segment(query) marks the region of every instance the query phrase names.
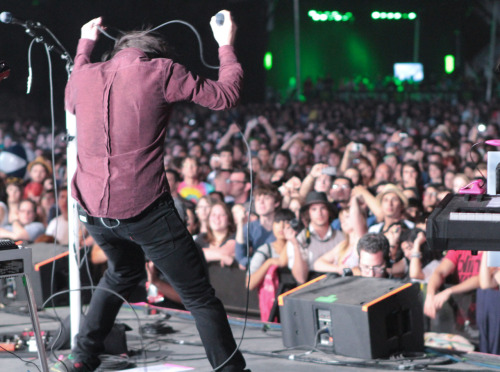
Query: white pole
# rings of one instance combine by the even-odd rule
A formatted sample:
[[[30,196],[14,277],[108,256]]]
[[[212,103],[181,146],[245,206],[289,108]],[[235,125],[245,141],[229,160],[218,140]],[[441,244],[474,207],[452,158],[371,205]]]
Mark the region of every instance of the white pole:
[[[71,290],[69,295],[70,301],[71,346],[74,347],[75,337],[79,330],[81,309],[81,292],[77,290],[81,288],[79,264],[80,260],[79,253],[80,249],[79,244],[79,224],[76,201],[71,196],[71,181],[76,170],[76,158],[77,154],[76,135],[76,117],[66,111],[66,125],[68,138],[67,153],[67,168],[68,200],[69,248],[69,289]]]

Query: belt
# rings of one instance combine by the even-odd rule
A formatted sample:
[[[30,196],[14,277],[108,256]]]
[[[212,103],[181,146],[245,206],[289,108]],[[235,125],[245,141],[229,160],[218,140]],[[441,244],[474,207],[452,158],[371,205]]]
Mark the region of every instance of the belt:
[[[77,207],[79,218],[81,221],[90,225],[96,225],[100,221],[103,226],[110,228],[114,228],[118,226],[122,223],[127,223],[136,222],[140,220],[147,214],[153,210],[157,208],[165,202],[172,201],[171,195],[167,193],[164,193],[136,216],[124,219],[118,219],[92,216],[87,213],[80,204],[77,204]]]

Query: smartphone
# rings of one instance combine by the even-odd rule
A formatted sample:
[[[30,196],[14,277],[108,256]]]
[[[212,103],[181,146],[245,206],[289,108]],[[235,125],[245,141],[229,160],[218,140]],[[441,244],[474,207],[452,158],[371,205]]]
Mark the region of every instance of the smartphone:
[[[336,176],[337,172],[337,168],[335,167],[326,167],[321,170],[322,175],[323,174],[325,174],[331,176]]]
[[[360,152],[362,149],[362,144],[360,143],[354,143],[352,147],[352,151],[355,152]]]

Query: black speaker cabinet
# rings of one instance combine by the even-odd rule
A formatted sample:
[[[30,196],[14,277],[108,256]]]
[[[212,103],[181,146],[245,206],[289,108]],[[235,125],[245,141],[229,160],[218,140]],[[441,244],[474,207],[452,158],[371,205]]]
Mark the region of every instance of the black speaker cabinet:
[[[279,300],[283,342],[286,347],[305,345],[322,349],[327,352],[365,359],[384,358],[399,352],[416,352],[423,351],[423,305],[419,285],[415,283],[405,283],[389,279],[354,277],[332,277],[324,275],[279,296]]]

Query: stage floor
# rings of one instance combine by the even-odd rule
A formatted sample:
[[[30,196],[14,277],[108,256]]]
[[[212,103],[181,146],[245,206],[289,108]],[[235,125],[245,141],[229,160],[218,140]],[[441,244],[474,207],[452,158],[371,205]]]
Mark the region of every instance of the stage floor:
[[[456,371],[475,371],[500,369],[500,357],[476,353],[469,353],[460,355],[440,354],[432,350],[428,354],[410,359],[397,358],[384,360],[362,360],[324,353],[307,347],[302,349],[285,349],[282,340],[281,327],[277,325],[269,325],[253,320],[248,320],[245,327],[245,319],[230,317],[231,326],[238,343],[244,332],[244,338],[240,347],[246,359],[248,367],[254,372],[266,371],[309,372],[330,370],[341,371],[378,371],[390,369],[397,370],[422,370],[426,364],[431,370]],[[131,329],[127,333],[127,349],[137,355],[129,357],[129,361],[136,365],[135,369],[126,371],[140,372],[211,371],[210,366],[206,359],[194,322],[189,313],[167,309],[155,314],[150,314],[151,309],[144,306],[123,306],[120,312],[118,322],[128,325]],[[2,340],[32,328],[30,318],[25,305],[11,306],[0,309],[0,334]],[[15,352],[17,357],[4,351],[0,352],[0,371],[17,372],[25,372],[42,371],[36,351],[30,352],[26,349]],[[69,315],[69,307],[55,308],[39,312],[42,331],[55,335],[60,327],[57,318],[64,319]],[[69,354],[69,350],[58,350],[53,352],[47,351],[50,367],[54,362],[56,356]],[[146,326],[142,339],[138,332],[141,326]],[[161,327],[151,327],[155,322],[160,323]],[[117,366],[116,369],[104,369],[105,371],[125,369]],[[24,360],[37,364],[27,364]]]

